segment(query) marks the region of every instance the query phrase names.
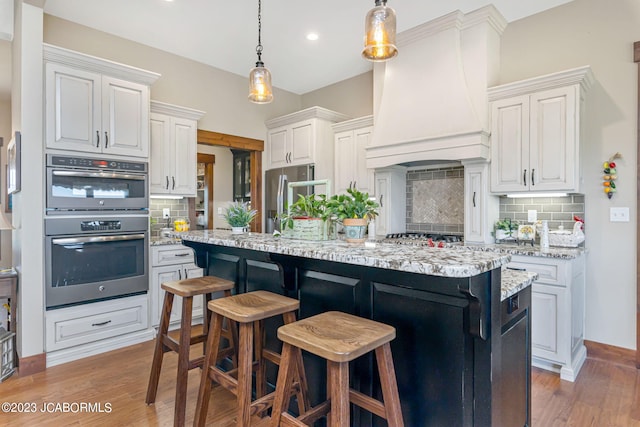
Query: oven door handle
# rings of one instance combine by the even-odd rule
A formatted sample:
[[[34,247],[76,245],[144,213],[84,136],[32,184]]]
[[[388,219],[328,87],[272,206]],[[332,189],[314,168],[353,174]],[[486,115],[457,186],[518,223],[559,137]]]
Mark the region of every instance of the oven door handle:
[[[145,234],[131,234],[133,235],[110,236],[94,236],[84,237],[51,239],[52,244],[59,245],[81,244],[86,243],[92,243],[111,242],[120,241],[139,240],[145,238]]]
[[[119,173],[90,172],[71,171],[61,170],[54,170],[52,172],[54,176],[71,176],[78,177],[101,178],[126,179],[135,180],[139,180],[141,181],[145,179],[144,175],[125,174]]]

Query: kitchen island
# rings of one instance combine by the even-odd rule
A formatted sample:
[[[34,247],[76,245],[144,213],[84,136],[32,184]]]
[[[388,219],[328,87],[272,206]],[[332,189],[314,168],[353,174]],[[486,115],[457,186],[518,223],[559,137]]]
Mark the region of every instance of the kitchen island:
[[[267,290],[299,299],[301,319],[332,309],[376,320],[394,326],[398,334],[392,347],[405,426],[523,426],[530,423],[530,292],[531,274],[504,272],[509,284],[503,289],[502,266],[509,262],[511,255],[461,249],[422,248],[381,243],[353,245],[339,240],[325,242],[293,240],[253,233],[233,236],[230,232],[205,230],[177,234],[185,245],[195,249],[197,264],[209,274],[236,281],[236,292]],[[351,365],[351,386],[363,392],[381,398],[373,356],[363,356]],[[309,355],[304,355],[312,403],[323,400],[326,382],[324,361]],[[386,422],[358,409],[353,409],[352,426],[383,426]],[[278,321],[266,322],[268,348],[279,351],[280,345],[275,334]],[[267,374],[271,381],[275,381],[275,369]]]

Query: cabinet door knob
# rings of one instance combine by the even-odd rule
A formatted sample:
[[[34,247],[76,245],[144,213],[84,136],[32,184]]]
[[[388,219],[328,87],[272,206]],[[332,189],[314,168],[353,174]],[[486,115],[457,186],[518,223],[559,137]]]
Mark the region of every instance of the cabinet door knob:
[[[164,188],[168,190],[169,188],[169,177],[167,176],[165,176],[166,180],[166,188]]]
[[[175,188],[175,176],[172,176],[172,190],[176,189]]]
[[[383,207],[383,195],[381,194],[379,198],[379,203],[380,207]]]
[[[473,207],[476,207],[476,193],[474,190],[472,198]]]
[[[108,146],[108,142],[109,142],[108,138],[108,134],[105,130],[104,134],[105,132],[105,148],[109,147]]]
[[[524,169],[523,177],[524,185],[525,186],[527,186],[526,176],[527,172],[527,169]]]
[[[97,140],[96,147],[99,148],[100,144],[99,131],[96,131],[96,136]]]
[[[185,267],[184,272],[185,279],[188,279],[188,272],[186,268]]]
[[[178,269],[179,280],[182,280],[182,273],[181,269]]]
[[[534,186],[535,186],[535,169],[532,169],[531,174],[531,185]]]

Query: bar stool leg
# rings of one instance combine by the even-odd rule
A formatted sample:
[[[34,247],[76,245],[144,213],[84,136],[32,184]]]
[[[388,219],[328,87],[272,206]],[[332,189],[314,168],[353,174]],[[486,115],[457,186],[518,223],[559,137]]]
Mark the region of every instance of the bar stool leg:
[[[180,331],[178,360],[174,414],[174,426],[179,427],[184,426],[185,422],[185,415],[187,388],[187,384],[189,365],[189,358],[191,335],[191,325],[192,317],[193,297],[183,297]]]
[[[294,351],[295,362],[297,367],[295,380],[299,381],[299,389],[296,394],[298,405],[299,414],[305,413],[311,406],[308,395],[308,391],[306,375],[306,370],[305,372],[301,351]],[[296,321],[296,317],[293,312],[283,313],[284,324],[292,323]]]
[[[342,363],[327,361],[328,375],[330,379],[331,388],[330,392],[331,398],[331,427],[342,427],[350,425],[350,420],[349,379],[349,370],[348,363]]]
[[[215,364],[219,348],[221,325],[223,319],[221,315],[213,313],[211,318],[210,329],[211,333],[208,335],[207,344],[207,351],[205,356],[196,406],[194,421],[194,426],[205,426],[211,389],[211,379],[209,375],[209,367]]]
[[[288,406],[291,392],[292,379],[297,363],[295,363],[296,355],[301,353],[288,343],[283,343],[281,355],[280,367],[278,372],[275,397],[272,409],[272,417],[270,427],[280,427],[281,421],[282,413],[286,411]]]
[[[160,323],[157,335],[149,381],[145,403],[150,404],[155,402],[162,363],[165,350],[163,341],[165,336],[167,335],[174,296],[172,293],[166,292],[165,293]]]
[[[242,426],[249,426],[250,422],[250,412],[252,380],[253,348],[253,323],[240,323],[239,341],[238,384],[238,392],[237,396],[238,408],[237,425]]]
[[[258,321],[254,322],[254,345],[255,361],[257,365],[255,379],[256,377],[256,400],[266,394],[266,364],[265,360],[262,356],[264,345],[264,323],[263,319]]]
[[[376,358],[378,367],[387,421],[389,427],[400,427],[404,426],[399,398],[396,378],[392,355],[389,342],[375,349]]]

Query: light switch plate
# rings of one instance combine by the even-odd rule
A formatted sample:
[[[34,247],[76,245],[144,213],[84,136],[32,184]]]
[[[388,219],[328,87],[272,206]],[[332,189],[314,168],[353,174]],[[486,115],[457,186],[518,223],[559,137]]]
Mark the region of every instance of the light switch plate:
[[[528,210],[528,221],[529,223],[533,223],[537,221],[537,210]]]
[[[628,207],[611,207],[610,210],[610,222],[629,222],[629,215],[630,215]]]

